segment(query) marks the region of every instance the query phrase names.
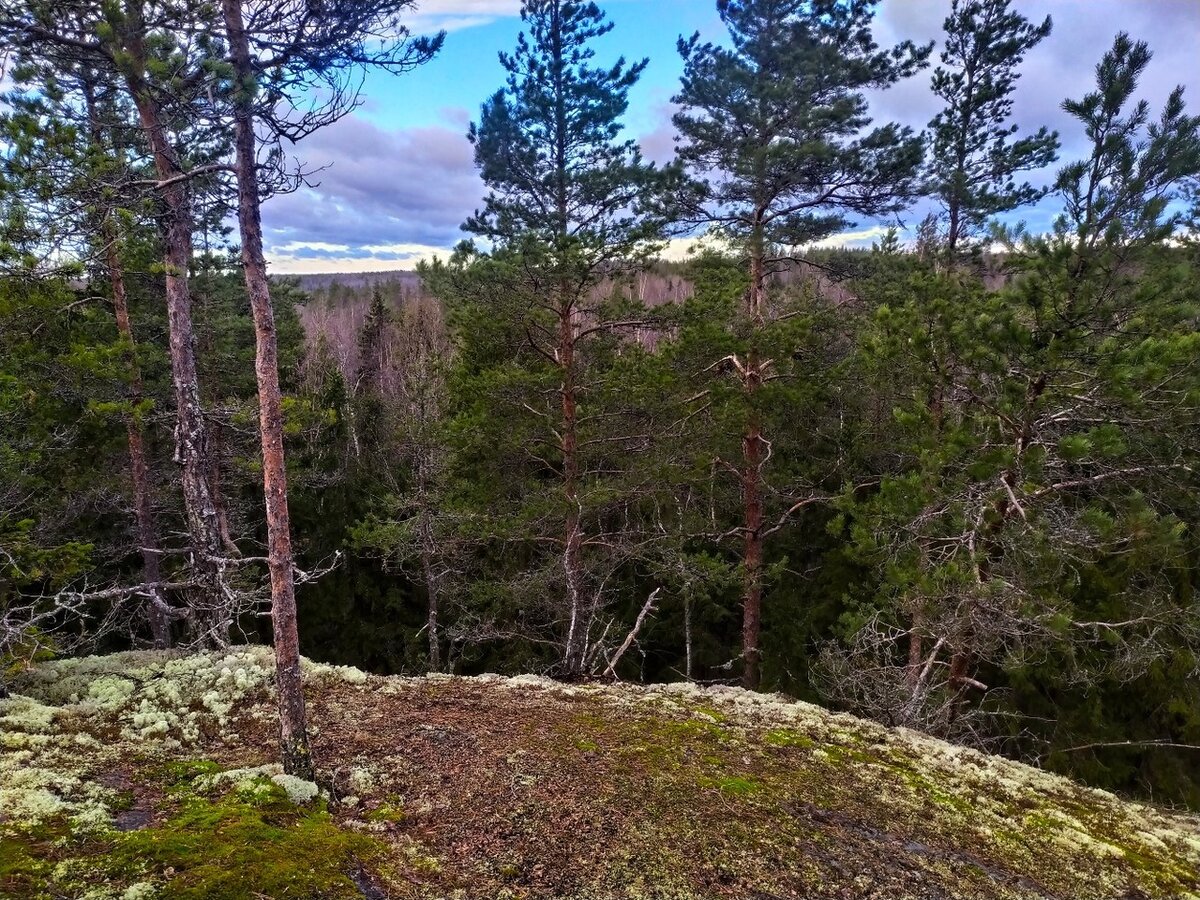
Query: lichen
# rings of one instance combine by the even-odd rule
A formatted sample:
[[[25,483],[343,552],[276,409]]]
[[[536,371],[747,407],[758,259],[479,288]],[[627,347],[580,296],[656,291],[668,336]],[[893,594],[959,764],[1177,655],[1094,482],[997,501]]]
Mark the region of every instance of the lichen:
[[[500,784],[504,807],[480,820],[478,845],[506,852],[533,822],[614,823],[597,851],[603,864],[582,878],[572,897],[697,897],[737,892],[797,896],[801,884],[826,897],[835,888],[850,896],[1190,896],[1200,889],[1200,824],[1188,817],[1133,804],[1028,766],[772,695],[683,683],[663,686],[560,684],[538,676],[418,679],[369,677],[357,669],[305,663],[315,728],[342,753],[330,778],[336,819],[313,783],[287,776],[278,764],[261,765],[263,748],[247,738],[273,720],[271,651],[253,647],[198,655],[144,652],[38,664],[16,679],[17,696],[0,701],[0,889],[17,897],[53,896],[140,900],[152,897],[250,897],[240,868],[262,866],[288,896],[362,896],[345,875],[372,858],[414,897],[455,896],[439,879],[488,877],[489,896],[549,897],[521,879],[536,879],[536,845],[523,857],[498,856],[494,866],[455,870],[455,860],[417,842],[447,789],[479,764]],[[457,703],[465,711],[451,729],[439,721],[409,721],[392,744],[336,720],[343,706],[403,714],[423,697],[440,715]],[[127,785],[153,782],[158,805],[130,833],[114,831],[120,812],[135,804]],[[582,780],[597,798],[584,794],[565,819],[554,794]],[[436,767],[428,790],[407,753],[419,744],[437,749],[424,760]],[[506,710],[518,726],[497,738],[486,716],[490,705]],[[498,739],[464,769],[459,748]],[[211,749],[223,762],[196,762],[201,748]],[[881,872],[874,855],[903,863]],[[471,817],[475,793],[454,814]],[[123,783],[107,776],[140,765]],[[410,888],[424,878],[438,887]],[[318,875],[302,867],[316,859]]]

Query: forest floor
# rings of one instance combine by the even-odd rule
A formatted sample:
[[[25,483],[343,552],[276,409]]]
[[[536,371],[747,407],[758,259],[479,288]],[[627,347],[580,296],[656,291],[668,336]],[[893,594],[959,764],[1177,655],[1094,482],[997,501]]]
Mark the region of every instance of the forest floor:
[[[307,666],[313,745],[322,787],[286,777],[271,763],[276,747],[269,650],[253,647],[195,656],[142,652],[40,664],[17,679],[13,698],[0,701],[0,896],[7,898],[370,898],[487,898],[679,898],[1143,898],[1200,897],[1200,821],[1120,800],[1026,766],[773,696],[695,686],[567,686],[536,678],[381,678],[341,667]]]

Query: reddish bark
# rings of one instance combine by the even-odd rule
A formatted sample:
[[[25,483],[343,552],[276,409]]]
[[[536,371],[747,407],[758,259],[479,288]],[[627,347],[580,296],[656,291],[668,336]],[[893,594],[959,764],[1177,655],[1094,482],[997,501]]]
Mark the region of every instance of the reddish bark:
[[[277,356],[277,339],[263,247],[253,108],[253,69],[243,20],[241,0],[223,0],[222,6],[237,85],[234,104],[235,148],[241,257],[256,333],[256,374],[258,386],[265,503],[268,537],[268,558],[272,595],[272,619],[280,718],[281,761],[287,773],[311,780],[314,773],[306,726],[306,713],[301,674],[283,438],[283,422]]]
[[[137,538],[143,563],[143,578],[150,600],[147,617],[155,647],[161,649],[171,646],[171,622],[161,587],[160,546],[152,509],[149,470],[146,458],[142,425],[138,409],[144,398],[144,387],[129,313],[124,268],[121,258],[119,229],[111,208],[102,208],[99,234],[104,246],[104,265],[111,289],[115,322],[124,347],[123,355],[129,382],[129,400],[133,409],[124,416],[126,426]],[[85,78],[83,86],[91,143],[98,151],[103,149],[103,136],[92,83]]]
[[[171,630],[166,603],[159,586],[161,582],[160,550],[157,530],[152,511],[149,470],[146,458],[142,425],[137,409],[143,398],[143,382],[136,356],[136,348],[129,315],[124,275],[115,231],[110,218],[106,218],[104,233],[106,244],[105,262],[113,296],[113,305],[118,331],[125,345],[125,361],[130,384],[130,401],[135,410],[125,415],[138,542],[143,564],[143,576],[151,599],[147,613],[155,648],[168,648],[171,644]]]

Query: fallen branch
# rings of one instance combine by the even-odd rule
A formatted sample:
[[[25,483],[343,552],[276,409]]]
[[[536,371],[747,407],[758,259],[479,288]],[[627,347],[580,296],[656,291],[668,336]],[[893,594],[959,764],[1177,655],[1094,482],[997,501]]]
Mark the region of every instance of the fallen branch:
[[[611,677],[616,678],[615,669],[620,660],[635,640],[647,616],[653,609],[657,598],[662,588],[657,586],[651,593],[636,619],[635,623],[618,650],[611,659],[607,668],[604,673],[604,677]]]

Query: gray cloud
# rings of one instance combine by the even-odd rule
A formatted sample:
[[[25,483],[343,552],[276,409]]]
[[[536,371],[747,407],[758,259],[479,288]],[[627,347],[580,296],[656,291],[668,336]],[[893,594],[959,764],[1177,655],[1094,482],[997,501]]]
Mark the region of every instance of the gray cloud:
[[[1081,126],[1060,107],[1065,98],[1080,98],[1095,87],[1095,67],[1119,31],[1127,31],[1133,39],[1146,41],[1155,54],[1139,85],[1138,97],[1148,100],[1155,116],[1175,85],[1195,80],[1200,71],[1195,54],[1200,41],[1200,2],[1189,0],[1019,0],[1013,5],[1032,22],[1041,22],[1048,14],[1053,19],[1053,33],[1026,56],[1014,95],[1013,120],[1026,134],[1044,126],[1060,132],[1062,161],[1072,160],[1087,151]],[[936,41],[932,67],[888,91],[871,94],[872,112],[877,121],[897,121],[921,130],[938,111],[941,103],[929,90],[930,70],[938,64],[943,21],[949,10],[949,0],[908,0],[881,4],[875,36],[882,47],[907,38],[918,44]],[[1059,209],[1053,197],[1032,208],[1019,211],[1031,230],[1046,230]],[[1028,180],[1043,187],[1053,182],[1057,165],[1047,171],[1028,174]],[[1190,110],[1200,110],[1200,89],[1187,96]],[[909,221],[919,219],[930,207],[928,203],[906,216]]]
[[[308,167],[330,166],[318,175],[320,186],[271,200],[264,209],[268,251],[297,260],[410,260],[420,255],[418,248],[449,248],[462,237],[459,225],[480,203],[483,192],[464,133],[470,114],[464,109],[445,109],[441,115],[444,126],[388,130],[354,115],[308,139],[299,150]],[[1200,1],[1184,0],[1017,0],[1016,7],[1034,22],[1049,14],[1054,18],[1054,33],[1027,56],[1015,97],[1014,118],[1025,131],[1045,125],[1061,132],[1064,161],[1083,152],[1081,129],[1060,109],[1063,98],[1081,96],[1094,86],[1094,67],[1120,29],[1150,44],[1155,56],[1138,89],[1156,111],[1177,83],[1197,80],[1196,46],[1200,45]],[[881,47],[906,39],[921,43],[939,39],[949,0],[892,0],[881,4],[875,32]],[[888,91],[871,95],[875,121],[895,120],[921,130],[937,111],[939,101],[929,92],[929,70]],[[676,85],[662,85],[652,113],[639,121],[643,149],[648,158],[665,163],[672,155],[671,96]],[[519,4],[514,0],[427,0],[422,11],[433,16],[491,17],[512,15]],[[1053,203],[1021,213],[1033,228],[1044,228],[1053,216]],[[1200,88],[1188,98],[1191,110],[1200,109]]]
[[[371,256],[370,247],[400,244],[417,244],[439,247],[449,247],[462,236],[458,226],[479,204],[484,190],[474,168],[472,149],[461,128],[431,127],[387,130],[357,116],[351,116],[307,139],[299,149],[308,169],[328,167],[313,176],[316,186],[270,200],[264,207],[265,236],[269,251],[279,253],[287,246],[295,256],[307,245],[346,246],[346,256]]]
[[[1063,99],[1080,97],[1094,86],[1094,66],[1109,48],[1116,33],[1125,30],[1136,40],[1146,40],[1155,55],[1140,85],[1139,94],[1158,108],[1176,84],[1193,80],[1200,72],[1195,53],[1200,40],[1200,1],[1183,0],[1020,0],[1013,5],[1030,20],[1038,23],[1049,14],[1055,24],[1051,35],[1027,55],[1014,97],[1014,119],[1023,129],[1034,130],[1043,125],[1061,131],[1065,156],[1081,149],[1080,130],[1061,108]],[[875,33],[881,46],[908,38],[919,44],[936,41],[934,65],[942,36],[942,23],[949,9],[948,0],[908,0],[881,4]],[[929,92],[929,70],[890,90],[872,97],[876,118],[894,120],[922,128],[938,110],[939,100]],[[1190,106],[1200,107],[1200,96],[1192,96]]]

